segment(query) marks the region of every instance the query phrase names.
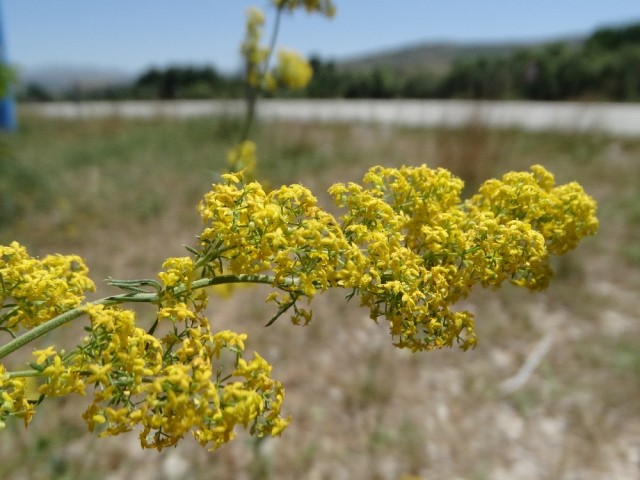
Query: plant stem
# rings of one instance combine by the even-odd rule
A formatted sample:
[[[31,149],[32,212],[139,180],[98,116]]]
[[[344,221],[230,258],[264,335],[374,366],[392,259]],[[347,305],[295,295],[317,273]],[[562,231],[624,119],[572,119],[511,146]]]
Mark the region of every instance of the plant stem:
[[[9,379],[13,378],[17,378],[36,377],[43,376],[43,373],[37,370],[24,370],[20,371],[8,372]]]
[[[38,338],[81,316],[86,313],[86,305],[102,305],[109,306],[127,303],[159,303],[161,298],[161,293],[151,292],[142,292],[138,293],[127,293],[103,298],[75,308],[57,316],[15,338],[4,345],[0,346],[0,360]],[[190,290],[195,290],[215,285],[234,283],[252,283],[273,285],[275,280],[274,275],[262,274],[241,274],[239,275],[223,275],[211,278],[204,278],[194,281],[189,289],[182,287],[175,289],[174,294],[180,294]],[[291,286],[296,282],[292,281],[282,286]]]
[[[267,73],[276,43],[280,27],[280,23],[283,7],[279,6],[277,9],[274,28],[271,37],[268,49],[268,53],[263,70],[260,75],[260,79],[258,85],[254,86],[247,84],[246,97],[246,112],[243,127],[241,131],[240,142],[241,143],[248,139],[251,127],[254,121],[255,115],[256,104],[261,91],[261,81]]]
[[[268,55],[265,63],[264,68],[262,75],[264,77],[268,70],[271,59],[273,56],[273,51],[274,51],[277,39],[279,33],[281,16],[282,16],[283,6],[279,6],[277,9],[274,28],[272,34],[269,45]]]

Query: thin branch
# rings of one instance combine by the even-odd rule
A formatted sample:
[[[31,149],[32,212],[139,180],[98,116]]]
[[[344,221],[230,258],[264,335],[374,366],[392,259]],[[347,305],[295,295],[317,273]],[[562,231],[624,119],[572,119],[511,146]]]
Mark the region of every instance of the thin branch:
[[[7,372],[10,379],[13,378],[17,378],[36,377],[43,376],[43,373],[37,370],[21,370],[23,371],[19,371]]]
[[[261,87],[262,81],[267,73],[276,43],[280,27],[280,23],[283,7],[279,6],[277,9],[274,28],[271,37],[268,49],[267,58],[265,62],[264,67],[259,77],[259,82],[258,86],[247,85],[246,103],[247,107],[244,124],[242,129],[239,143],[243,142],[249,138],[250,130],[255,118],[256,103],[261,92]]]
[[[272,58],[280,28],[280,22],[283,10],[283,6],[281,5],[277,8],[274,28],[272,34],[269,45],[268,56],[265,63],[264,69],[262,73],[262,77],[264,77],[268,70],[271,59]]]
[[[36,339],[85,314],[87,305],[100,305],[111,306],[126,303],[156,303],[160,301],[162,292],[155,293],[151,292],[132,292],[103,298],[77,307],[55,317],[15,338],[6,344],[0,347],[0,360]],[[241,274],[239,275],[224,275],[211,278],[205,278],[194,281],[189,288],[183,286],[175,289],[172,293],[176,295],[214,285],[237,283],[252,283],[273,285],[275,281],[275,276],[266,274]],[[285,287],[292,285],[296,282],[292,281],[281,286]]]

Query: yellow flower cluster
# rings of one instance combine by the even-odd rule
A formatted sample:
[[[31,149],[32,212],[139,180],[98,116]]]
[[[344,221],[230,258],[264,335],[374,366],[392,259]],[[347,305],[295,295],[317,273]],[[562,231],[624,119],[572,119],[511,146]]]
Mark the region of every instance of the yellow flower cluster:
[[[265,20],[264,13],[259,9],[255,7],[250,7],[246,12],[246,27],[245,36],[241,46],[241,53],[245,60],[246,70],[246,78],[248,85],[255,87],[259,86],[262,80],[262,74],[261,70],[262,66],[269,56],[269,49],[260,46],[262,34],[262,30]]]
[[[252,174],[255,169],[257,161],[256,150],[256,146],[255,142],[249,140],[245,140],[227,152],[227,163],[230,171],[236,171],[245,170],[248,174]]]
[[[173,445],[190,432],[200,444],[214,450],[234,437],[236,425],[242,425],[257,436],[279,435],[290,421],[279,416],[284,394],[282,385],[270,377],[271,366],[257,354],[249,362],[243,358],[245,335],[227,331],[211,333],[208,320],[198,311],[189,310],[183,303],[160,309],[159,319],[169,332],[159,338],[136,326],[134,312],[90,303],[85,309],[92,323],[90,332],[78,349],[69,354],[59,353],[52,347],[34,352],[37,367],[46,381],[40,388],[40,393],[49,397],[78,393],[84,395],[86,390],[92,389],[94,399],[83,415],[91,431],[98,429],[101,436],[115,435],[138,428],[142,447],[160,449]],[[18,390],[22,384],[14,382],[2,391],[13,403],[7,406],[7,414],[22,415],[27,422],[33,411],[29,403],[21,402],[19,410],[15,404],[24,396]]]
[[[554,176],[539,165],[533,165],[530,172],[511,172],[504,175],[501,180],[493,179],[485,182],[470,202],[474,208],[490,211],[501,224],[510,218],[525,222],[544,236],[549,253],[559,255],[575,248],[583,237],[595,234],[598,228],[598,222],[595,216],[596,206],[595,201],[586,195],[580,185],[574,182],[559,186],[555,186]]]
[[[26,378],[11,378],[5,367],[0,363],[0,431],[6,426],[4,420],[10,417],[22,418],[27,426],[30,421],[34,412],[34,405],[28,400],[26,392]]]
[[[278,52],[278,63],[274,69],[272,74],[277,83],[291,89],[302,89],[308,85],[313,75],[313,71],[309,62],[297,53],[290,50],[282,50]]]
[[[319,208],[310,192],[300,185],[286,186],[268,193],[256,182],[243,184],[241,174],[225,176],[225,183],[215,185],[199,207],[205,226],[200,238],[197,265],[203,268],[202,276],[215,277],[225,274],[265,274],[268,282],[285,293],[268,295],[279,307],[278,315],[292,307],[294,323],[310,321],[310,311],[296,307],[300,297],[310,299],[319,291],[334,287],[350,289],[369,308],[373,319],[387,318],[396,346],[418,350],[447,347],[458,341],[464,350],[476,344],[472,314],[451,310],[454,304],[468,295],[474,284],[497,287],[505,280],[532,289],[545,288],[552,274],[548,255],[563,253],[576,246],[580,239],[596,232],[595,203],[576,183],[555,187],[552,175],[539,165],[530,172],[506,174],[504,179],[486,182],[477,194],[464,203],[460,198],[463,182],[444,169],[432,169],[422,166],[396,169],[374,167],[365,176],[362,184],[336,184],[329,190],[337,204],[348,211],[337,221],[333,216]]]
[[[241,48],[241,52],[246,64],[246,81],[249,86],[259,90],[273,91],[281,86],[292,89],[301,89],[307,86],[313,75],[313,70],[309,62],[296,52],[291,50],[279,50],[278,55],[278,64],[268,72],[268,61],[272,50],[260,45],[265,18],[264,14],[258,8],[252,7],[247,10],[247,15],[245,35]],[[316,11],[329,16],[333,15],[335,9],[330,0],[274,0],[274,4],[278,9],[278,13],[284,9],[291,11],[302,6],[310,13]]]
[[[293,320],[308,322],[310,316],[306,310],[297,308],[294,301],[300,296],[311,298],[319,291],[325,290],[336,283],[336,276],[344,256],[353,247],[347,242],[334,217],[317,206],[317,201],[310,191],[300,185],[284,186],[267,193],[259,183],[253,182],[244,185],[240,174],[224,175],[225,183],[214,185],[212,191],[206,194],[198,209],[206,226],[199,237],[201,245],[199,265],[204,269],[203,276],[213,277],[228,273],[235,275],[271,274],[272,284],[287,292],[282,296],[270,295],[268,300],[274,300],[283,308],[293,306],[296,313]]]
[[[170,257],[162,264],[163,271],[158,274],[158,276],[163,283],[165,287],[170,288],[180,285],[189,289],[194,279],[194,267],[193,260],[189,257]]]
[[[75,354],[66,355],[64,351],[58,352],[51,346],[41,350],[36,350],[32,353],[36,358],[36,369],[40,370],[42,374],[46,379],[46,383],[42,384],[38,390],[40,394],[50,397],[58,397],[67,395],[72,393],[76,393],[81,395],[85,395],[85,384],[80,371],[74,363],[75,358]]]
[[[466,349],[473,346],[476,341],[471,314],[467,312],[453,312],[449,307],[467,293],[468,287],[462,280],[453,257],[463,252],[455,239],[462,237],[459,224],[463,216],[457,211],[462,182],[443,169],[432,170],[423,166],[418,168],[389,169],[378,167],[371,169],[364,177],[364,186],[355,183],[335,185],[329,190],[338,205],[347,209],[341,220],[346,237],[363,252],[364,261],[344,286],[356,290],[363,304],[369,307],[372,319],[384,316],[390,323],[390,331],[398,347],[419,350],[451,346],[456,339],[462,341],[461,348]],[[461,338],[466,329],[466,338]]]
[[[464,203],[459,199],[463,183],[444,169],[433,170],[423,167],[392,169],[378,167],[371,169],[364,178],[367,188],[354,184],[336,184],[330,191],[339,205],[348,208],[348,213],[341,218],[346,237],[366,252],[367,263],[361,277],[350,285],[358,291],[364,304],[370,307],[372,318],[386,317],[398,346],[418,350],[450,346],[458,340],[464,350],[476,344],[472,315],[468,312],[453,312],[450,307],[469,293],[473,285],[498,286],[505,280],[533,289],[545,288],[552,274],[548,255],[563,253],[576,246],[580,239],[596,232],[595,202],[576,183],[555,187],[553,176],[541,166],[532,166],[532,172],[506,174],[502,180],[492,180],[481,186],[479,194]]]
[[[0,328],[16,332],[19,328],[30,329],[54,317],[79,305],[84,298],[85,292],[94,291],[95,285],[87,276],[88,270],[82,258],[75,255],[50,255],[41,260],[28,255],[26,248],[17,242],[13,242],[8,246],[0,246]]]

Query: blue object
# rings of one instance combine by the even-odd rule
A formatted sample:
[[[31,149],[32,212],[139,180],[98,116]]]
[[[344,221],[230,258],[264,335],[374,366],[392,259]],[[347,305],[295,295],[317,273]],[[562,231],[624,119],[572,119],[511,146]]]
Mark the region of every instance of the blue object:
[[[9,87],[7,93],[4,97],[0,99],[0,129],[7,131],[15,131],[17,127],[17,123],[15,109],[15,101],[13,97],[11,85]],[[0,7],[0,64],[3,67],[8,67],[6,57],[4,36],[3,33],[3,27],[2,10]]]

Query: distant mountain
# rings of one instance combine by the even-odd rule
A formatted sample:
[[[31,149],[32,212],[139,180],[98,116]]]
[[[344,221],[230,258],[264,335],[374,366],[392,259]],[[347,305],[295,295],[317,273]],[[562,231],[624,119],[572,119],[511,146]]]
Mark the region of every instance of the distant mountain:
[[[358,56],[335,61],[339,69],[364,71],[377,67],[390,68],[399,73],[408,73],[416,71],[429,71],[436,74],[445,74],[455,61],[483,57],[507,57],[517,51],[527,48],[533,48],[559,42],[578,46],[583,42],[584,38],[568,38],[551,41],[541,42],[511,42],[477,43],[433,42],[392,48],[384,51],[368,53]],[[93,91],[105,88],[129,85],[136,80],[136,75],[114,68],[97,67],[66,64],[52,64],[31,68],[18,68],[19,83],[24,86],[31,84],[39,87],[54,95],[76,90],[82,92]]]
[[[19,84],[24,85],[35,84],[53,94],[58,94],[72,90],[87,91],[109,87],[126,85],[132,82],[136,77],[132,74],[116,69],[97,67],[56,64],[30,69],[22,69],[18,67]]]
[[[584,38],[571,37],[547,41],[478,43],[437,42],[420,44],[395,48],[388,50],[345,59],[337,62],[338,66],[343,69],[354,70],[369,70],[376,67],[390,68],[399,72],[408,73],[420,70],[440,74],[446,73],[456,61],[484,57],[507,57],[523,49],[538,48],[553,43],[561,43],[577,47],[583,43]]]

